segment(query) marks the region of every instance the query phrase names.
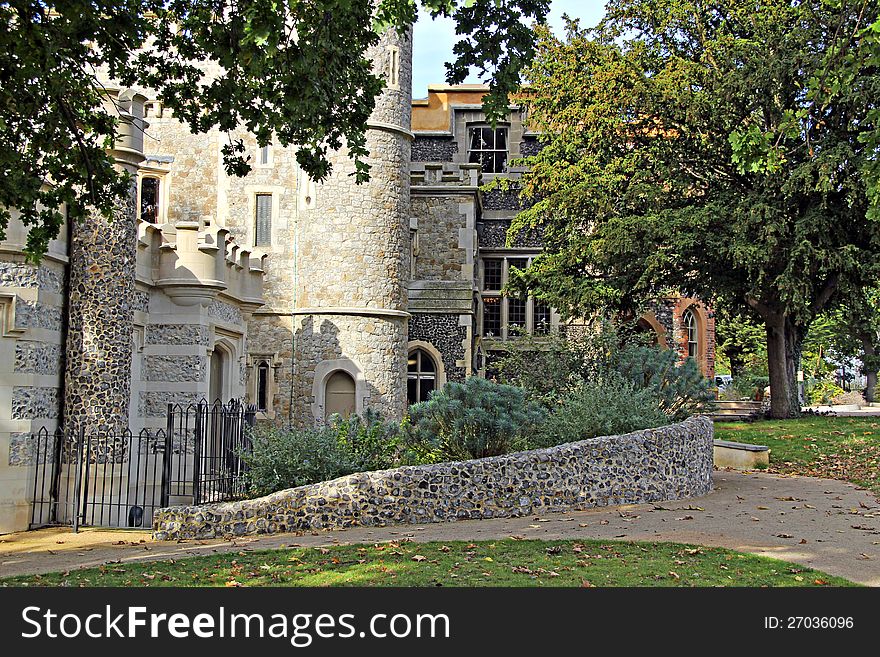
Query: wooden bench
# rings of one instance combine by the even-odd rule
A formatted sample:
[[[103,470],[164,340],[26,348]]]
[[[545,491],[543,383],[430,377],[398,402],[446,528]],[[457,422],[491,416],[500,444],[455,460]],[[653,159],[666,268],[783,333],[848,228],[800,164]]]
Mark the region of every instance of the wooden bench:
[[[763,412],[763,403],[759,401],[752,401],[748,400],[740,401],[732,401],[716,400],[712,406],[712,410],[709,414],[712,419],[716,421],[727,421],[750,420],[759,418]]]

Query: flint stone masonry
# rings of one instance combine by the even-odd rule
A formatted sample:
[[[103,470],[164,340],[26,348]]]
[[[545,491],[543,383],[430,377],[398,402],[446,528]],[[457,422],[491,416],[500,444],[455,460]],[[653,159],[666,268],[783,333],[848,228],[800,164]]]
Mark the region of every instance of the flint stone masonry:
[[[41,419],[54,419],[59,417],[60,401],[58,388],[50,387],[33,387],[17,386],[12,389],[11,411],[11,418],[24,420]]]
[[[201,382],[205,380],[207,360],[204,356],[173,356],[156,355],[143,357],[143,365],[142,378],[146,381],[179,382]]]
[[[8,262],[0,262],[0,286],[14,286],[28,288],[36,288],[60,294],[64,288],[64,276],[62,266],[55,263],[47,263],[38,267],[26,263]]]
[[[153,345],[161,344],[172,345],[198,345],[209,346],[210,337],[208,327],[195,324],[158,324],[148,326],[146,332],[146,344]]]
[[[131,385],[133,334],[133,308],[137,251],[137,226],[136,221],[137,189],[132,180],[127,197],[118,201],[114,218],[110,220],[96,212],[75,223],[71,233],[70,254],[70,289],[68,309],[68,327],[65,352],[65,430],[72,431],[82,428],[110,433],[121,433],[128,425]]]
[[[465,368],[458,366],[455,362],[465,360],[464,342],[467,338],[467,327],[459,326],[459,316],[447,314],[414,314],[409,321],[409,341],[420,340],[430,343],[441,352],[447,380],[452,381],[464,381],[466,373]]]
[[[147,313],[149,312],[150,293],[147,292],[136,290],[133,296],[133,307],[135,311]]]
[[[507,233],[510,226],[510,220],[501,220],[497,221],[484,221],[477,224],[479,245],[481,249],[499,249],[506,248]],[[519,232],[511,246],[516,247],[542,248],[543,244],[542,232],[538,229],[527,229]]]
[[[15,372],[49,375],[55,375],[60,372],[61,358],[60,345],[19,340],[15,346],[15,357],[14,368]]]
[[[16,325],[21,328],[39,328],[54,331],[61,331],[63,323],[63,312],[61,308],[38,302],[31,301],[18,298],[16,304]]]
[[[524,138],[520,145],[521,157],[530,157],[538,154],[542,150],[543,146],[536,138],[524,137]]]
[[[412,156],[411,158],[413,162],[452,162],[458,152],[458,146],[456,141],[451,137],[418,137],[412,141]]]
[[[555,447],[477,460],[410,467],[350,475],[331,481],[281,491],[259,499],[197,506],[181,506],[162,509],[154,516],[154,539],[167,540],[260,534],[394,524],[419,524],[466,519],[509,517],[584,509],[599,506],[642,503],[702,496],[710,492],[713,463],[713,424],[707,417],[695,417],[678,424],[616,436],[601,437]]]
[[[243,324],[241,312],[236,308],[226,303],[214,300],[208,308],[208,314],[212,317],[224,322],[232,324]]]
[[[33,434],[25,432],[10,432],[8,463],[9,467],[17,467],[33,465],[35,460],[35,447]]]
[[[169,403],[177,404],[184,408],[189,405],[193,404],[198,404],[202,397],[198,393],[157,391],[155,392],[141,392],[139,398],[139,403],[138,414],[142,417],[166,417]]]

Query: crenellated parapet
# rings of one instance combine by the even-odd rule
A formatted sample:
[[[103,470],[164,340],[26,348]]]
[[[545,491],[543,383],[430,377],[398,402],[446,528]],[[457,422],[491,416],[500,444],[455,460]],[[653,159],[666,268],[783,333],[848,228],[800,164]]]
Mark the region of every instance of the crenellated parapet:
[[[261,250],[242,247],[227,230],[203,219],[179,221],[173,224],[158,225],[140,221],[138,229],[138,281],[159,289],[179,306],[208,306],[221,294],[235,300],[245,312],[252,312],[264,304],[263,289],[265,253]]]
[[[459,187],[476,188],[480,183],[480,165],[475,163],[429,162],[415,162],[411,164],[410,177],[414,193],[418,192],[417,187],[433,188],[442,187]]]

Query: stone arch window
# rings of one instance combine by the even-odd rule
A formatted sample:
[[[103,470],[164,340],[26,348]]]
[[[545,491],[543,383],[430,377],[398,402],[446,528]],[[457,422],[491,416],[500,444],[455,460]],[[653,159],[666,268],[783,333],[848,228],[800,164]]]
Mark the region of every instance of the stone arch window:
[[[160,206],[161,194],[161,182],[159,177],[153,176],[145,176],[141,178],[139,194],[140,200],[140,220],[154,224],[160,223],[161,210]]]
[[[325,420],[335,413],[344,417],[348,417],[356,412],[356,386],[354,378],[344,370],[337,370],[330,375],[325,386],[325,409],[324,416]]]
[[[407,389],[408,403],[412,404],[427,400],[431,392],[438,388],[438,368],[434,359],[428,352],[421,348],[417,348],[409,352],[407,376]]]
[[[687,343],[687,356],[697,359],[699,355],[699,329],[697,317],[693,310],[689,308],[682,314],[682,324],[686,333]]]

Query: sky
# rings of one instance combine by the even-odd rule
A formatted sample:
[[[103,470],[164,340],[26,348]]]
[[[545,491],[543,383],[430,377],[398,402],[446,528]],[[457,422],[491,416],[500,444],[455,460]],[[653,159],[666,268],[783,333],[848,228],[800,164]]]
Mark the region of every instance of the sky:
[[[422,13],[414,28],[413,79],[413,98],[427,98],[427,84],[445,84],[445,70],[444,63],[452,59],[452,48],[456,41],[455,24],[452,19],[439,18],[432,21],[429,15]],[[563,28],[562,15],[566,13],[573,18],[581,18],[581,26],[592,26],[598,23],[604,12],[604,0],[552,0],[548,21],[555,34],[561,35]],[[482,81],[473,74],[466,82],[477,83]]]

